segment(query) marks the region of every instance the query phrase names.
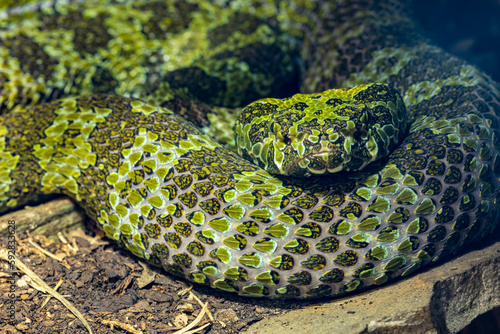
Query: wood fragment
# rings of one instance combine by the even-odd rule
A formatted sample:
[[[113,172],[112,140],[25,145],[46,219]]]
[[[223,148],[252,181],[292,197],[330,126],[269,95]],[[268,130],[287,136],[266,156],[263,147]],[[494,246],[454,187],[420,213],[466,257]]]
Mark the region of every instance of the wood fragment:
[[[174,334],[184,334],[189,333],[190,330],[202,321],[203,318],[206,313],[208,307],[208,303],[209,302],[205,303],[200,313],[193,321],[193,322],[188,325],[184,328],[180,330],[173,333]]]
[[[81,227],[85,225],[84,223],[87,218],[82,209],[77,206],[73,201],[68,198],[59,198],[43,204],[31,207],[27,206],[23,209],[0,216],[0,237],[9,235],[8,228],[8,221],[12,220],[16,222],[16,234],[21,234],[31,232],[37,235],[54,236],[63,229]]]
[[[202,330],[212,324],[210,323],[208,323],[198,328],[184,333],[185,334],[192,334],[198,332]]]
[[[203,307],[203,303],[202,302],[197,296],[190,291],[190,296],[194,299],[199,303],[201,307]],[[207,307],[207,314],[209,318],[212,322],[215,322],[214,318],[210,310]]]
[[[52,296],[48,295],[42,304],[40,308],[40,310],[44,308],[45,305],[49,302],[52,297]],[[54,286],[54,291],[57,291],[60,286],[62,285],[63,281],[64,280],[59,280],[55,287]]]
[[[114,329],[114,326],[116,326],[125,330],[133,334],[140,334],[144,333],[140,330],[135,329],[132,325],[119,322],[120,321],[108,320],[104,320],[105,319],[101,320],[101,322],[102,324],[109,325],[112,330]]]
[[[39,251],[53,259],[54,259],[60,262],[62,261],[62,258],[61,258],[46,250],[41,247],[37,244],[30,238],[29,237],[28,242],[31,245]]]
[[[178,293],[179,296],[182,296],[186,294],[192,290],[193,286],[191,284],[191,286],[180,291]]]

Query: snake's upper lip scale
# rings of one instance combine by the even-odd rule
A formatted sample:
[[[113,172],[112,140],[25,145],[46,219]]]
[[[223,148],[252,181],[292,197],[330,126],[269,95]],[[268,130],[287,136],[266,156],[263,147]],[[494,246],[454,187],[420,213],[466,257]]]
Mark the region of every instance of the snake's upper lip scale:
[[[296,160],[286,172],[288,173],[285,175],[291,175],[293,171],[299,163],[305,159],[315,155],[325,154],[329,154],[339,151],[334,149],[335,150],[312,152]],[[348,155],[355,158],[362,158],[358,156],[351,153]]]
[[[337,150],[329,150],[331,151],[326,151],[312,152],[296,160],[290,167],[287,171],[287,174],[285,175],[291,175],[292,173],[295,169],[298,164],[305,159],[315,155],[324,154],[329,154],[334,152]]]

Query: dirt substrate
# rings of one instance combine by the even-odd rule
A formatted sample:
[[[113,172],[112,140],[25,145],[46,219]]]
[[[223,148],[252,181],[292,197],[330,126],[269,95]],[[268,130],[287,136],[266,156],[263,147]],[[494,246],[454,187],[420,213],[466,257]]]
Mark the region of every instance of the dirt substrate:
[[[165,273],[161,269],[148,266],[115,245],[107,239],[93,238],[80,231],[73,237],[74,241],[66,244],[58,244],[42,236],[35,236],[31,239],[43,249],[63,259],[59,261],[44,254],[21,236],[18,240],[16,254],[18,258],[52,288],[62,279],[62,285],[56,290],[72,303],[84,316],[95,333],[154,333],[175,332],[184,328],[193,322],[201,312],[203,304],[208,303],[207,311],[201,320],[191,330],[208,325],[197,333],[238,333],[249,325],[266,317],[302,307],[312,303],[248,299],[230,295],[199,286],[194,287],[188,282]],[[9,322],[8,312],[0,312],[0,333],[88,333],[80,321],[54,297],[42,308],[47,295],[35,289],[28,284],[29,278],[19,271],[15,289],[16,303],[14,327]],[[10,274],[6,272],[6,261],[0,261],[0,309],[5,309],[9,302]],[[3,237],[0,249],[6,249],[7,238]]]

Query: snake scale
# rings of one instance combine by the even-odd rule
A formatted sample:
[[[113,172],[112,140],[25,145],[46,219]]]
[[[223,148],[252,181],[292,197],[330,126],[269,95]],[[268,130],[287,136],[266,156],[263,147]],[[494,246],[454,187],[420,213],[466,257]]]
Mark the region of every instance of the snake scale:
[[[500,93],[497,84],[479,70],[428,42],[409,15],[407,2],[394,0],[268,1],[258,0],[72,1],[25,1],[0,4],[0,209],[8,211],[44,194],[63,193],[75,199],[110,237],[149,262],[192,281],[242,295],[276,298],[309,298],[340,295],[408,275],[490,233],[498,222]],[[239,134],[235,142],[230,132],[234,126]]]

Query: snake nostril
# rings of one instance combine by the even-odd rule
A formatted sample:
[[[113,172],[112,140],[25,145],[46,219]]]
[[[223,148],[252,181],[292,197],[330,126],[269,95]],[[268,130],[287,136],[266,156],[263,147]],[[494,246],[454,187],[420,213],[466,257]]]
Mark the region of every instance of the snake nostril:
[[[353,137],[356,141],[360,141],[363,136],[364,132],[365,131],[361,131],[357,130],[359,131],[354,132]]]

